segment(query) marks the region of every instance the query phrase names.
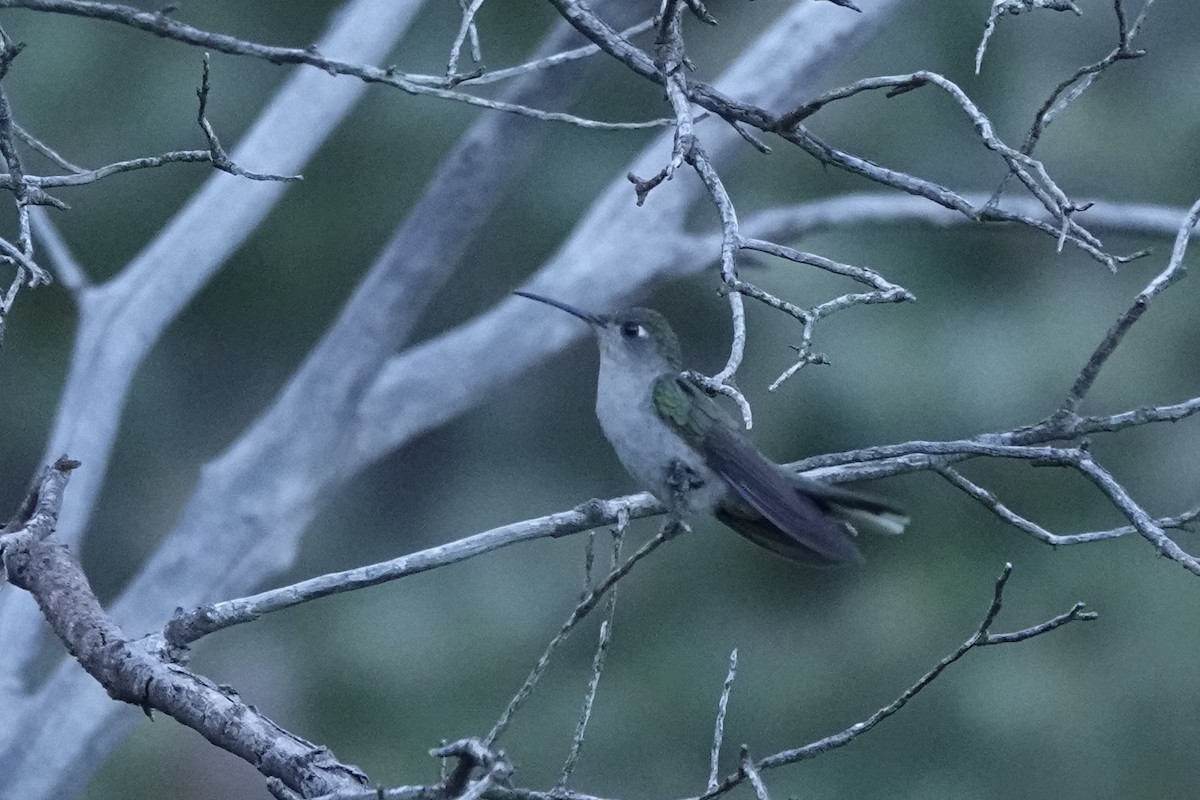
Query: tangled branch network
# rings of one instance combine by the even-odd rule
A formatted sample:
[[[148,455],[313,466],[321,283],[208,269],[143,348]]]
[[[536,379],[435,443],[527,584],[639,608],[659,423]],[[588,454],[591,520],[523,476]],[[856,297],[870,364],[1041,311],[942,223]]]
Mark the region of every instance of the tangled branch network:
[[[0,537],[3,576],[36,599],[42,616],[85,672],[115,699],[171,716],[259,769],[276,797],[592,800],[571,787],[614,637],[617,585],[687,526],[672,518],[627,557],[622,550],[630,520],[665,514],[649,494],[592,501],[385,561],[238,597],[282,570],[276,552],[293,549],[324,498],[383,455],[467,408],[480,394],[550,351],[513,347],[510,365],[480,365],[478,342],[509,340],[515,315],[503,305],[439,339],[407,347],[413,316],[441,286],[456,249],[473,234],[464,204],[500,196],[502,159],[481,166],[465,146],[448,160],[451,176],[473,165],[472,181],[436,187],[390,246],[407,259],[382,255],[342,314],[268,410],[206,472],[180,522],[111,613],[101,607],[69,549],[78,545],[95,502],[130,383],[147,349],[226,258],[165,236],[160,251],[100,287],[91,282],[44,211],[68,208],[61,196],[127,172],[204,162],[248,185],[298,181],[298,171],[229,156],[209,119],[213,85],[207,54],[202,61],[196,121],[206,146],[86,168],[22,126],[0,83],[0,186],[14,198],[16,236],[0,239],[0,264],[13,272],[0,301],[0,336],[20,291],[60,280],[81,308],[81,342],[109,360],[79,358],[92,372],[69,378],[51,452],[70,452],[42,471]],[[1110,270],[1150,254],[1110,252],[1097,231],[1134,228],[1175,234],[1171,255],[1098,343],[1053,412],[1030,424],[951,441],[911,441],[812,457],[789,467],[835,483],[930,471],[1011,526],[1054,547],[1139,535],[1158,553],[1200,577],[1200,562],[1174,538],[1200,515],[1200,504],[1153,516],[1096,456],[1090,438],[1192,417],[1200,408],[1200,397],[1099,415],[1081,413],[1097,378],[1151,305],[1184,277],[1187,248],[1200,215],[1200,199],[1189,209],[1114,208],[1074,198],[1035,152],[1050,126],[1108,72],[1144,55],[1135,45],[1151,3],[1130,22],[1123,0],[1113,2],[1117,38],[1111,53],[1060,81],[1042,103],[1019,146],[1006,143],[980,105],[949,77],[929,70],[872,77],[786,104],[739,99],[693,77],[684,24],[715,22],[700,0],[664,0],[653,18],[621,27],[608,23],[602,4],[550,0],[577,39],[511,68],[464,70],[464,58],[481,63],[484,38],[476,21],[483,0],[466,1],[442,72],[424,75],[339,57],[333,33],[311,48],[275,47],[189,26],[167,9],[155,11],[81,0],[0,0],[0,6],[104,21],[212,52],[293,65],[399,91],[498,112],[471,132],[500,152],[519,139],[504,124],[531,120],[613,132],[664,128],[666,141],[628,173],[617,207],[597,202],[595,216],[614,218],[634,204],[670,208],[619,283],[569,271],[573,255],[598,252],[596,229],[586,223],[532,281],[604,289],[603,301],[627,300],[660,278],[708,268],[728,302],[733,334],[723,369],[698,381],[737,403],[749,428],[752,407],[736,382],[750,339],[747,299],[795,320],[795,355],[769,388],[830,359],[814,348],[826,318],[855,307],[912,302],[915,295],[879,268],[847,263],[785,244],[819,226],[869,220],[925,220],[943,224],[1013,223],[1040,233],[1059,250],[1073,248]],[[447,566],[518,543],[589,532],[583,593],[487,733],[446,743],[431,752],[448,767],[438,783],[372,789],[363,772],[273,722],[236,694],[188,667],[189,649],[203,637],[300,604]],[[918,90],[937,92],[953,104],[1005,176],[989,191],[971,194],[883,165],[823,140],[807,126],[830,106],[874,92],[898,99]],[[704,800],[746,784],[764,800],[770,771],[849,744],[898,711],[968,652],[981,647],[1022,642],[1096,616],[1078,603],[1029,627],[994,633],[1012,568],[1006,564],[979,625],[966,640],[877,712],[829,736],[759,758],[740,747],[737,771],[721,776],[726,717],[737,684],[738,652],[734,649],[718,700]],[[569,637],[598,609],[601,622],[577,723],[556,784],[546,791],[513,787],[514,764],[499,746]],[[791,145],[822,165],[871,181],[889,193],[843,197],[743,216],[721,169],[728,139],[758,152]],[[967,461],[999,458],[1061,468],[1080,474],[1129,524],[1105,530],[1055,534],[964,472]],[[607,122],[542,107],[555,71],[602,55],[662,90],[666,113],[658,119]],[[853,291],[810,303],[778,296],[743,277],[743,260],[763,256],[822,271],[855,284]],[[12,731],[36,730],[46,707],[63,701],[77,668],[12,701],[9,727],[0,726],[0,764],[41,752]],[[23,686],[43,625],[5,610],[0,687]],[[105,707],[55,742],[56,755],[75,766],[119,737]],[[977,71],[1000,19],[1024,11],[1081,11],[1070,2],[995,0],[976,56]],[[716,223],[700,233],[682,230],[687,208],[664,185],[684,197],[689,176]],[[781,60],[749,48],[744,57],[784,97],[795,81]],[[359,0],[339,24],[381,27],[382,10]],[[173,584],[179,563],[199,563],[209,572],[209,584],[186,588]],[[607,571],[595,573],[595,530],[613,527]],[[256,222],[234,232],[213,223],[205,238],[233,250]],[[0,82],[23,49],[0,30]],[[790,14],[839,13],[853,20],[858,4],[835,0],[836,8],[798,8]],[[429,389],[429,375],[460,374],[453,396]],[[630,253],[614,249],[612,263],[596,264],[596,275],[630,263]],[[321,107],[307,86],[289,102]],[[513,87],[499,99],[483,94],[491,84]],[[884,4],[862,2],[864,25]],[[34,157],[52,165],[44,176],[29,169]],[[62,505],[69,479],[74,507]]]

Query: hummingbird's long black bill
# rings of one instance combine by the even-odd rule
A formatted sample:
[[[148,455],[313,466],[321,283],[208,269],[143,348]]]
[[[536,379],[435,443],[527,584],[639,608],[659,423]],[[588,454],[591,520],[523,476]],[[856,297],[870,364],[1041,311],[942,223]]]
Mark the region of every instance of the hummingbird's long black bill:
[[[597,316],[585,312],[578,308],[563,302],[533,293],[518,290],[512,293],[516,295],[543,303],[559,309],[575,316],[587,322],[592,325],[602,325],[603,323]]]

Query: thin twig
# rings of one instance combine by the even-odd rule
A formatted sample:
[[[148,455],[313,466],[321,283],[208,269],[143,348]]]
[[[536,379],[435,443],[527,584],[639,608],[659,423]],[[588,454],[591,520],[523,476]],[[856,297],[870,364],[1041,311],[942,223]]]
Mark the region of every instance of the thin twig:
[[[1131,306],[1120,316],[1093,353],[1075,381],[1061,407],[1061,411],[1070,413],[1076,410],[1090,389],[1101,370],[1128,332],[1147,309],[1152,300],[1185,275],[1186,271],[1183,259],[1190,241],[1192,231],[1200,220],[1200,198],[1193,203],[1178,229],[1170,258],[1166,268],[1159,274],[1136,296]]]
[[[747,430],[753,426],[749,403],[733,384],[733,379],[744,358],[747,334],[742,294],[746,294],[748,285],[738,278],[736,259],[741,240],[736,210],[720,178],[705,152],[694,140],[687,161],[695,170],[708,191],[711,200],[717,209],[721,222],[720,272],[723,283],[731,290],[728,294],[733,329],[730,354],[724,367],[704,385],[731,396],[740,407]]]
[[[35,137],[20,125],[14,122],[13,127],[13,133],[35,151],[60,167],[70,172],[81,173],[87,170],[74,164],[66,159],[48,145]]]
[[[770,800],[769,793],[751,756],[748,746],[743,744],[740,749],[740,774],[750,782],[757,800]],[[715,776],[710,782],[710,792],[716,788]],[[844,3],[848,0],[829,0],[833,2]]]
[[[29,211],[32,200],[23,165],[15,145],[16,125],[6,91],[0,86],[0,156],[7,167],[9,182],[8,188],[13,194],[17,215],[18,238],[16,246],[4,239],[0,239],[0,246],[7,258],[0,256],[0,261],[8,261],[16,266],[15,275],[8,289],[0,300],[0,341],[2,341],[4,318],[11,310],[21,285],[27,281],[30,288],[50,283],[50,275],[35,262],[29,218]],[[22,50],[25,45],[15,43],[0,28],[0,78],[6,74],[13,60]]]
[[[1102,74],[1119,61],[1140,58],[1146,51],[1133,48],[1132,41],[1140,29],[1154,0],[1146,0],[1140,13],[1132,27],[1127,25],[1122,0],[1114,0],[1114,8],[1118,26],[1118,44],[1110,53],[1098,62],[1081,67],[1055,87],[1035,114],[1034,120],[1021,147],[1021,152],[1031,154],[1045,131],[1054,119],[1085,92]],[[1005,175],[993,192],[987,204],[989,208],[997,205],[1011,177],[1011,173]],[[977,74],[983,50],[989,32],[985,30],[985,35],[977,57],[976,70]],[[997,0],[998,6],[1004,0]]]
[[[993,493],[975,483],[950,466],[937,465],[932,468],[954,486],[982,504],[1005,522],[1043,542],[1055,546],[1062,546],[1100,541],[1117,538],[1138,532],[1136,526],[1130,525],[1112,529],[1065,535],[1056,535],[1034,522],[1014,512]],[[1155,519],[1154,523],[1159,527],[1165,529],[1185,528],[1200,517],[1200,505],[1177,516]]]
[[[1179,564],[1194,575],[1200,576],[1200,559],[1184,551],[1131,496],[1128,492],[1110,473],[1087,454],[1083,453],[1074,466],[1093,482],[1105,495],[1130,521],[1142,536],[1152,543],[1160,554]]]
[[[719,764],[719,758],[724,735],[724,726],[731,690],[736,679],[738,651],[735,647],[730,654],[727,674],[723,684],[718,704],[718,709],[715,721],[712,745],[710,752],[710,771],[707,790],[712,791],[718,786]]]
[[[606,122],[480,97],[448,88],[444,77],[405,74],[392,67],[383,68],[326,57],[314,48],[291,48],[270,46],[188,26],[167,15],[121,5],[75,0],[0,0],[0,8],[16,7],[105,20],[137,29],[162,37],[226,54],[259,58],[274,64],[304,64],[332,74],[354,76],[365,82],[391,86],[412,95],[433,97],[546,121],[561,122],[593,130],[639,130],[673,125],[674,119],[649,120],[642,122]]]
[[[740,291],[796,318],[802,324],[800,344],[794,347],[797,353],[796,361],[768,386],[768,391],[774,391],[807,364],[828,364],[825,355],[812,353],[812,341],[816,322],[834,312],[856,305],[915,301],[915,296],[903,287],[891,283],[869,268],[840,263],[821,256],[763,240],[740,237],[741,248],[767,253],[797,263],[814,266],[832,273],[845,276],[873,287],[876,291],[865,293],[851,293],[838,297],[809,309],[803,309],[779,299],[752,285],[739,281]]]
[[[210,80],[209,57],[207,53],[203,56],[201,85],[197,91],[198,103],[197,121],[201,128],[208,143],[212,162],[214,167],[233,175],[247,178],[252,180],[290,182],[303,180],[301,175],[293,175],[289,176],[255,172],[244,169],[231,160],[221,145],[215,132],[206,115],[210,89]]]
[[[1072,219],[1072,214],[1081,207],[1072,202],[1051,177],[1043,164],[1029,155],[1005,144],[996,134],[992,122],[957,84],[938,73],[924,70],[908,74],[867,78],[846,86],[826,92],[805,104],[780,116],[775,122],[774,129],[782,133],[801,134],[800,122],[830,103],[867,91],[888,89],[891,96],[928,85],[936,86],[950,96],[968,117],[984,145],[1001,156],[1008,166],[1009,171],[1017,177],[1052,216],[1059,226],[1058,235],[1060,246],[1069,238],[1078,239],[1096,248],[1100,247],[1100,241]],[[1109,261],[1108,266],[1113,269],[1116,261]]]
[[[1072,11],[1078,16],[1082,16],[1082,11],[1070,0],[993,0],[993,4],[986,21],[981,41],[977,49],[975,63],[975,73],[979,74],[988,42],[995,29],[999,18],[1005,14],[1016,15],[1024,11],[1028,11],[1039,8],[1061,11]]]
[[[521,76],[531,72],[550,68],[594,55],[601,52],[600,47],[594,44],[590,44],[581,47],[548,56],[508,68],[483,72],[479,75],[461,80],[456,85],[466,84],[480,85],[502,81]],[[654,19],[647,19],[621,31],[619,35],[624,38],[629,38],[650,29],[654,26]]]
[[[477,29],[473,19],[485,0],[471,0],[469,6],[464,0],[460,0],[460,5],[463,9],[463,14],[459,29],[452,43],[446,70],[446,78],[451,78],[457,74],[461,48],[469,35],[472,42],[473,59],[477,64],[481,59]]]
[[[1002,607],[1004,590],[1012,571],[1012,564],[1006,564],[995,585],[993,598],[978,628],[962,645],[939,661],[934,667],[888,705],[878,710],[868,718],[840,732],[798,748],[782,751],[757,761],[754,766],[759,772],[813,758],[832,749],[843,747],[899,711],[918,694],[935,680],[950,666],[977,647],[1018,642],[1049,632],[1069,622],[1096,620],[1097,614],[1086,610],[1083,603],[1077,603],[1067,612],[1035,626],[1014,632],[995,634],[989,632]],[[710,800],[731,790],[750,777],[748,771],[743,768],[727,777],[717,787],[692,800]]]
[[[595,588],[580,601],[551,640],[522,685],[515,694],[483,741],[485,746],[491,747],[507,728],[514,714],[529,696],[547,667],[554,652],[566,639],[574,628],[597,604],[607,591],[632,570],[637,563],[684,529],[682,522],[670,517],[660,531],[640,548],[626,561],[614,570]]]
[[[568,754],[563,766],[556,786],[557,790],[565,790],[581,754],[587,730],[611,641],[611,634],[614,621],[618,587],[614,586],[607,598],[604,617],[601,623],[596,651],[593,656],[592,671],[580,716],[575,729]],[[618,521],[618,526],[613,530],[610,569],[616,569],[620,561],[620,550],[628,520],[627,514],[624,519]]]

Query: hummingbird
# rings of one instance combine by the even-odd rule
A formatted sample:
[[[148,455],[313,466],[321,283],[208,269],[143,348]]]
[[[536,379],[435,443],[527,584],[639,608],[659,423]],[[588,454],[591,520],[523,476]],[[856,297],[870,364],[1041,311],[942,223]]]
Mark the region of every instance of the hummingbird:
[[[514,294],[560,309],[590,324],[600,348],[596,411],[601,428],[626,470],[680,519],[708,513],[749,540],[788,559],[814,566],[829,566],[863,560],[854,540],[859,530],[889,534],[901,533],[909,521],[904,512],[885,501],[789,472],[764,456],[720,405],[696,381],[682,373],[680,344],[665,317],[652,309],[636,307],[609,314],[591,314],[564,302],[520,290]]]

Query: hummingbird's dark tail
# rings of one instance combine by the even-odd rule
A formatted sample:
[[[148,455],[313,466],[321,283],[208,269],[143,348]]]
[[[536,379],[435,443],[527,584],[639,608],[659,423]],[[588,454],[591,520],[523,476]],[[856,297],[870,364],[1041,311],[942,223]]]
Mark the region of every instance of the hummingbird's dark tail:
[[[863,532],[872,534],[895,535],[903,532],[910,520],[906,513],[892,504],[877,498],[801,476],[790,476],[796,490],[812,499],[826,513],[849,526],[854,533]]]
[[[784,557],[810,566],[825,567],[861,562],[862,557],[854,541],[859,532],[892,535],[902,533],[909,520],[908,516],[894,505],[874,497],[789,473],[787,477],[801,499],[799,505],[813,509],[815,516],[801,520],[795,518],[786,530],[772,523],[755,510],[738,503],[728,504],[714,512],[719,520],[750,540]]]
[[[831,515],[853,528],[855,532],[865,532],[870,534],[887,535],[895,535],[903,533],[910,520],[908,516],[895,509],[879,510],[870,510],[859,507],[852,507],[835,504],[830,504],[828,511]]]

